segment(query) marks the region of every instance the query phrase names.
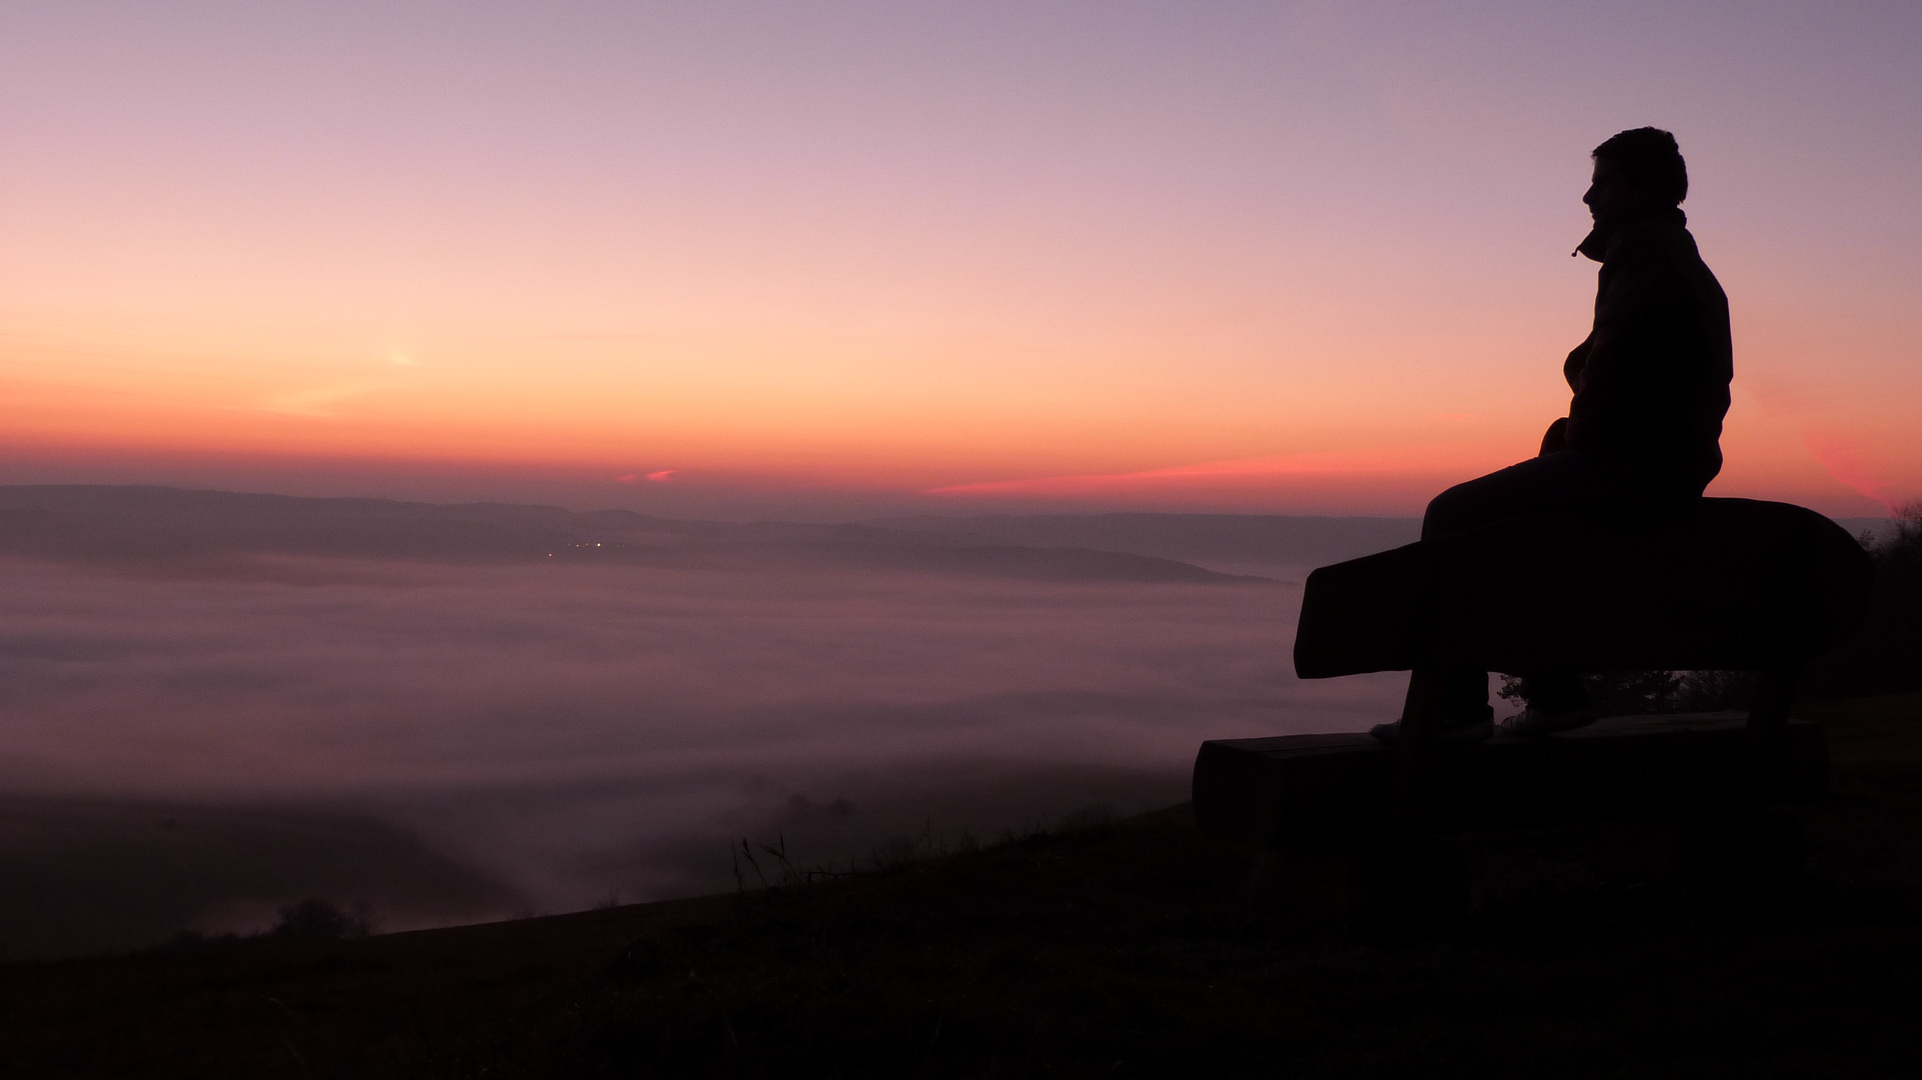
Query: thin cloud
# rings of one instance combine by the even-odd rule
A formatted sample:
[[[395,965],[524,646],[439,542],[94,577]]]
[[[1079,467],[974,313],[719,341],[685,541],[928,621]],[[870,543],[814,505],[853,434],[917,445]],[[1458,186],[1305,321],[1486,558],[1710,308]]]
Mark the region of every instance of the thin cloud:
[[[259,411],[294,416],[329,419],[341,415],[336,407],[344,402],[367,396],[384,388],[385,384],[378,382],[358,382],[317,388],[276,396],[258,406]],[[396,364],[411,361],[397,360]]]
[[[963,484],[929,489],[926,494],[940,496],[989,496],[1082,497],[1177,493],[1185,489],[1272,487],[1292,480],[1340,477],[1410,477],[1486,467],[1489,461],[1503,460],[1514,451],[1506,442],[1479,441],[1472,442],[1368,448],[1360,450],[1321,452],[1259,458],[1223,460],[1126,473],[1068,475]]]

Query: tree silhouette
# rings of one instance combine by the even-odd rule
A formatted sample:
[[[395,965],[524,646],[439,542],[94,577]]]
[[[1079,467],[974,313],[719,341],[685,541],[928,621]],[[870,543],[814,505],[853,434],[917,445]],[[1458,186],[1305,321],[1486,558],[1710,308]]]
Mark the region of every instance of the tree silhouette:
[[[1813,698],[1838,698],[1890,693],[1922,688],[1922,500],[1906,503],[1894,511],[1895,532],[1879,542],[1864,539],[1875,559],[1875,579],[1869,612],[1863,630],[1812,664],[1804,679],[1803,694]]]

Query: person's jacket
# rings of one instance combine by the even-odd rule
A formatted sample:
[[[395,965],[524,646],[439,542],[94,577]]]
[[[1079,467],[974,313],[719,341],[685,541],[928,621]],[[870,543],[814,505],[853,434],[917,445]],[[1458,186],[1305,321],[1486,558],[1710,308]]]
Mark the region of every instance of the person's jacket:
[[[1590,234],[1579,251],[1601,262],[1593,330],[1568,356],[1563,372],[1574,393],[1567,418],[1551,427],[1542,450],[1565,449],[1594,455],[1624,469],[1638,484],[1668,492],[1698,494],[1721,469],[1720,432],[1730,401],[1732,351],[1727,298],[1700,256],[1681,209],[1674,208]]]

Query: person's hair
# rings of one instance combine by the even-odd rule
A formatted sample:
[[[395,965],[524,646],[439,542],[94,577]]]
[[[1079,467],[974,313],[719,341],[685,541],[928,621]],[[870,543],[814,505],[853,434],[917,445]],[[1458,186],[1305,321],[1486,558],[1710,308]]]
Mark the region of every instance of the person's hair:
[[[1652,181],[1658,193],[1677,206],[1687,197],[1688,183],[1685,163],[1676,140],[1670,132],[1651,126],[1623,131],[1611,137],[1595,148],[1591,157],[1613,161],[1632,182]]]

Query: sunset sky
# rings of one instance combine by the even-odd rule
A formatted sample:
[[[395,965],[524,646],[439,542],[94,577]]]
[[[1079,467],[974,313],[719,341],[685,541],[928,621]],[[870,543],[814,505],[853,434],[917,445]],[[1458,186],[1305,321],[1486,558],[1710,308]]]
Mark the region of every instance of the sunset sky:
[[[1731,298],[1738,370],[1717,494],[1789,499],[1846,517],[1922,495],[1922,6],[1887,4],[673,3],[10,3],[0,23],[0,482],[149,482],[273,491],[538,501],[688,513],[1137,509],[1412,514],[1439,488],[1525,457],[1567,402],[1560,359],[1587,332],[1596,265],[1568,254],[1584,233],[1588,150],[1616,130],[1652,123],[1675,131],[1691,166],[1690,225]]]

